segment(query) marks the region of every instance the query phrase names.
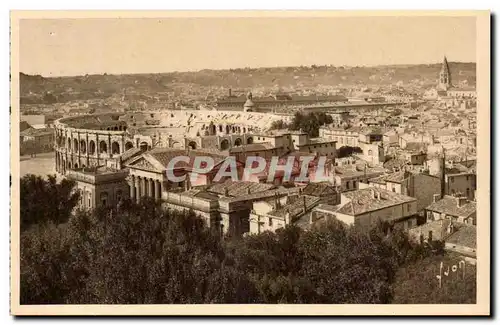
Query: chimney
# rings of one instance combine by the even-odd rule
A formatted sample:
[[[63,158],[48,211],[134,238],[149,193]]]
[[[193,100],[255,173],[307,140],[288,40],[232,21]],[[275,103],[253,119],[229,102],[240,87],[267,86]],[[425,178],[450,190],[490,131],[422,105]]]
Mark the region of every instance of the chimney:
[[[457,202],[457,206],[460,207],[464,206],[467,202],[467,197],[461,196],[460,196],[456,198]]]
[[[287,211],[285,215],[285,225],[291,224],[290,223],[290,213]]]
[[[445,194],[445,171],[446,167],[445,158],[446,160],[445,154],[445,150],[443,146],[443,155],[440,166],[441,168],[440,172],[441,180],[441,198],[444,198]]]
[[[434,194],[433,197],[433,203],[434,203],[438,201],[439,201],[441,195],[439,194]]]
[[[454,231],[454,227],[452,222],[450,220],[450,222],[447,228],[447,232],[448,234],[452,234]]]

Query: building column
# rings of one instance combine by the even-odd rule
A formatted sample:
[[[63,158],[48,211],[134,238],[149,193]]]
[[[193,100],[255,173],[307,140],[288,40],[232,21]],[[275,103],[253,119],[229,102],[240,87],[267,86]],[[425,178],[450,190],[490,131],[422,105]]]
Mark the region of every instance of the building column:
[[[155,181],[153,179],[149,179],[149,196],[154,199],[156,197],[155,190]]]
[[[141,195],[142,197],[147,196],[146,177],[145,179],[145,177],[141,177]]]
[[[136,176],[135,179],[135,184],[136,198],[136,202],[139,203],[142,194],[141,191],[141,178]]]
[[[89,166],[90,166],[89,155],[89,145],[88,132],[86,132],[86,141],[85,139],[86,143],[86,165]]]
[[[162,191],[161,186],[161,182],[157,180],[155,182],[156,189],[155,190],[156,199],[158,200],[161,199],[161,193]]]
[[[133,202],[135,199],[135,176],[131,174],[129,183],[130,189],[130,198]]]

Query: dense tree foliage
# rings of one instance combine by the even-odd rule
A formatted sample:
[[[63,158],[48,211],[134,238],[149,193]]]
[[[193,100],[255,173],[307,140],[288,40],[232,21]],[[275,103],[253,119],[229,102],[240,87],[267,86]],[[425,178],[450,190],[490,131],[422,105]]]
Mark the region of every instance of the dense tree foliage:
[[[466,264],[459,265],[463,258],[457,255],[452,254],[431,256],[417,263],[410,263],[402,267],[398,270],[394,284],[394,303],[403,304],[476,304],[476,265]],[[440,289],[437,275],[440,275],[440,263],[443,262],[442,286]],[[454,265],[458,267],[454,273],[453,270]],[[448,271],[448,275],[444,274]]]
[[[78,202],[80,198],[79,194],[75,189],[75,182],[65,179],[58,183],[54,175],[49,175],[46,179],[40,176],[29,174],[21,178],[20,183],[20,223],[22,231],[34,223],[38,224],[50,221],[56,224],[64,222],[69,218],[71,212]]]
[[[276,120],[272,122],[270,128],[268,129],[272,130],[276,130],[285,129],[289,127],[289,125],[282,120]]]
[[[358,147],[344,146],[343,146],[338,149],[337,150],[337,158],[342,158],[350,156],[356,153],[360,154],[362,153],[362,149]]]
[[[326,222],[308,231],[292,226],[274,232],[223,241],[211,232],[202,219],[192,213],[165,210],[156,202],[145,199],[139,205],[125,200],[115,209],[99,209],[92,211],[76,211],[67,222],[56,224],[56,220],[34,225],[21,234],[21,304],[100,303],[112,304],[171,303],[390,303],[393,298],[394,278],[399,267],[434,254],[432,250],[423,246],[410,244],[404,233],[379,226],[367,235],[335,221]]]
[[[307,113],[296,112],[291,123],[288,127],[292,130],[301,130],[306,133],[313,137],[319,137],[319,128],[324,125],[333,123],[333,118],[329,115],[323,112],[313,112]]]

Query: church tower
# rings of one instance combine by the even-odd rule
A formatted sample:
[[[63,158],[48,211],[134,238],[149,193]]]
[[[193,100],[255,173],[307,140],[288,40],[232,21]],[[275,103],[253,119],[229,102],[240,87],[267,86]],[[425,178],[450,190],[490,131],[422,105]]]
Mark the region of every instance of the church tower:
[[[447,90],[452,87],[451,86],[451,76],[448,63],[445,55],[442,65],[439,75],[439,81],[438,88],[441,90]]]

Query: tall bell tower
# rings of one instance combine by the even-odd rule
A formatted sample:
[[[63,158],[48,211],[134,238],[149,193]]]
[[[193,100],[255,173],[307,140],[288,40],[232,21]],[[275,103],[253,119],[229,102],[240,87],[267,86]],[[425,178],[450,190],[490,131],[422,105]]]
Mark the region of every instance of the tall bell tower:
[[[452,87],[451,86],[451,76],[446,56],[445,55],[442,65],[439,75],[439,79],[438,88],[441,90],[447,90]]]

